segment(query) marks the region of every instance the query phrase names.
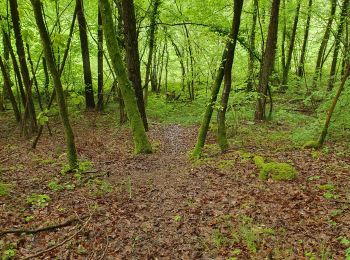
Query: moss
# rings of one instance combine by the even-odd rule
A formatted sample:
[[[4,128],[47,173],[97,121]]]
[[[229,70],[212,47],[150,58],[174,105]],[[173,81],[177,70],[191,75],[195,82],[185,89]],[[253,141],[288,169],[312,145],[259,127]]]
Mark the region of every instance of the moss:
[[[264,164],[260,171],[259,178],[263,180],[270,178],[273,180],[286,181],[294,180],[296,178],[297,174],[297,173],[296,169],[292,166],[286,163],[282,163],[273,162],[265,164]]]
[[[264,162],[264,158],[260,156],[254,156],[253,160],[254,160],[255,165],[259,168],[263,168],[264,164],[265,164]]]
[[[297,172],[295,168],[291,165],[286,163],[271,162],[267,163],[264,162],[264,158],[260,156],[255,156],[254,158],[254,162],[256,166],[260,169],[259,178],[262,180],[266,180],[270,178],[273,180],[283,181],[287,181],[294,180],[297,176]]]
[[[5,196],[7,196],[9,194],[10,190],[10,186],[11,185],[7,184],[0,182],[0,197]]]
[[[318,149],[319,147],[319,143],[316,141],[307,141],[303,146],[304,149]]]

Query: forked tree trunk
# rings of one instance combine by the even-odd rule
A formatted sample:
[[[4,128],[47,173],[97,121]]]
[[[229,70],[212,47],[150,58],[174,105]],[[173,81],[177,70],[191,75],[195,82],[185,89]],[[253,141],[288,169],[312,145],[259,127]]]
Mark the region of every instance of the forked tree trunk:
[[[75,169],[78,165],[76,148],[75,144],[73,131],[70,124],[68,112],[65,101],[64,93],[62,84],[60,78],[60,73],[56,66],[55,59],[52,50],[51,41],[48,33],[45,26],[42,14],[41,5],[41,0],[31,0],[35,16],[36,23],[39,30],[41,40],[44,52],[45,57],[47,62],[48,68],[52,76],[57,98],[59,108],[61,117],[63,122],[66,141],[67,147],[67,152],[69,165],[71,169]]]
[[[294,49],[295,42],[298,24],[299,19],[300,7],[301,4],[300,1],[299,1],[297,6],[292,29],[289,46],[288,50],[287,57],[284,68],[283,67],[282,85],[282,89],[285,90],[287,89],[288,79],[288,75],[290,70],[292,58],[294,56],[292,56]]]
[[[121,55],[120,48],[117,37],[115,34],[115,26],[113,21],[112,12],[110,5],[109,0],[99,0],[100,10],[104,14],[102,17],[105,39],[107,47],[111,61],[112,66],[117,78],[125,104],[127,115],[129,119],[133,134],[135,146],[135,153],[151,153],[152,149],[145,131],[142,120],[141,115],[138,109],[135,95],[134,90],[131,83],[128,78],[127,72]]]
[[[94,109],[95,107],[94,95],[93,88],[90,61],[89,49],[87,33],[87,28],[83,5],[83,0],[76,0],[77,12],[77,18],[79,26],[79,30],[81,50],[83,65],[84,78],[85,90],[85,94],[86,108],[89,109]]]
[[[224,75],[224,71],[227,55],[228,43],[227,43],[224,49],[220,64],[218,69],[217,72],[215,81],[212,87],[211,96],[209,101],[207,104],[205,112],[199,131],[197,139],[196,145],[192,153],[192,156],[196,158],[196,157],[200,157],[202,155],[202,151],[204,146],[212,115],[214,110],[215,102],[216,104],[218,94],[223,80]]]
[[[151,0],[151,4],[153,7],[150,19],[149,36],[149,46],[148,57],[146,67],[145,79],[144,86],[144,103],[147,104],[148,94],[148,85],[150,81],[151,72],[152,66],[152,62],[155,44],[155,38],[157,26],[156,23],[157,19],[158,11],[161,1],[159,0]]]
[[[136,96],[138,108],[142,118],[145,130],[148,131],[148,125],[145,107],[141,82],[140,61],[138,43],[138,38],[136,28],[136,20],[133,0],[122,0],[122,12],[124,24],[125,41],[126,57],[126,61],[129,80],[133,83],[134,88]]]
[[[232,81],[232,70],[234,58],[236,44],[240,26],[242,9],[243,5],[243,0],[234,0],[234,15],[232,23],[232,27],[228,42],[228,46],[226,62],[224,72],[224,88],[222,94],[221,103],[221,107],[218,113],[218,130],[217,135],[218,143],[222,151],[226,150],[229,146],[226,133],[226,113],[228,105],[229,96],[231,91]]]
[[[336,36],[335,37],[335,41],[333,58],[331,66],[331,70],[330,72],[327,90],[330,91],[332,90],[334,85],[336,74],[336,70],[338,61],[338,57],[343,30],[345,21],[348,14],[349,0],[344,0],[343,3],[339,23]]]
[[[258,91],[259,95],[256,105],[255,120],[265,120],[266,118],[265,112],[266,106],[266,98],[268,89],[269,79],[272,73],[274,65],[276,49],[277,38],[278,26],[278,20],[279,12],[280,0],[273,0],[271,11],[269,28],[268,33],[263,59],[262,61]]]
[[[308,40],[309,35],[311,18],[312,0],[309,0],[308,7],[308,12],[307,19],[306,23],[304,36],[303,41],[300,58],[297,71],[297,76],[300,77],[304,76],[304,65],[306,53],[306,51]]]
[[[25,112],[25,118],[23,121],[29,120],[30,131],[33,133],[37,131],[37,123],[35,109],[33,99],[32,97],[31,82],[29,71],[27,66],[24,45],[21,32],[20,17],[19,19],[18,5],[17,0],[9,0],[13,27],[14,32],[16,41],[16,46],[21,72],[22,77],[26,92]],[[25,125],[22,127],[26,127]]]
[[[337,0],[330,0],[331,2],[331,11],[328,20],[326,28],[318,53],[316,64],[313,81],[313,88],[315,89],[317,85],[317,82],[320,76],[322,68],[323,62],[322,62],[330,35],[334,18],[336,12]]]

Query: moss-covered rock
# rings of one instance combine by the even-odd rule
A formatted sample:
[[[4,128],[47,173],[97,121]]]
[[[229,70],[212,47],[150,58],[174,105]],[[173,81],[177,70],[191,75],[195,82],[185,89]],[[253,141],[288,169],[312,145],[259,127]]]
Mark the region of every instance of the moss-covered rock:
[[[297,175],[297,171],[292,165],[285,163],[272,162],[266,163],[264,162],[264,158],[260,156],[255,156],[254,158],[254,162],[256,166],[260,169],[259,178],[262,180],[266,180],[270,178],[270,179],[280,181],[290,181],[296,179]]]

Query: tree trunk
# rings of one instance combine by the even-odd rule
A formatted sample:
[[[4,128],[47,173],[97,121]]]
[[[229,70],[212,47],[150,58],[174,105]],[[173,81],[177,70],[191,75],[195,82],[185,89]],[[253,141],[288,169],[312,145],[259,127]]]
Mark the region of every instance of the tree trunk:
[[[10,100],[11,104],[13,108],[14,114],[17,122],[20,123],[21,121],[21,114],[18,108],[18,106],[14,95],[11,88],[11,83],[9,75],[5,65],[3,61],[1,55],[0,57],[0,68],[2,72],[4,83],[4,87]]]
[[[151,0],[151,4],[153,7],[150,19],[149,36],[149,45],[148,58],[146,66],[146,72],[144,86],[144,103],[147,104],[148,92],[148,85],[150,80],[150,76],[152,67],[152,62],[155,43],[155,36],[157,27],[156,23],[158,14],[158,9],[162,1],[158,0]]]
[[[94,95],[92,82],[92,78],[90,62],[89,47],[88,43],[87,30],[86,20],[85,18],[83,4],[83,0],[76,0],[77,12],[77,18],[79,26],[79,32],[80,38],[81,50],[83,65],[84,76],[85,92],[86,109],[94,109],[95,107]]]
[[[26,57],[25,52],[24,45],[21,32],[20,17],[19,19],[18,5],[17,0],[9,0],[13,27],[14,32],[16,41],[16,47],[23,81],[26,91],[26,96],[25,111],[29,111],[25,115],[25,122],[28,114],[28,121],[29,119],[30,130],[32,133],[37,131],[37,123],[35,109],[33,100],[32,96],[30,76],[26,61]]]
[[[118,43],[117,37],[115,34],[115,26],[113,22],[111,7],[110,8],[109,0],[99,0],[100,9],[104,15],[102,17],[104,33],[107,47],[110,56],[111,62],[117,78],[125,104],[126,111],[130,122],[133,134],[135,145],[135,153],[151,153],[152,149],[145,131],[140,113],[138,109],[134,91],[132,84],[128,79],[128,76],[123,61],[120,50],[120,47]]]
[[[304,66],[306,51],[307,44],[309,35],[310,27],[311,16],[312,2],[313,4],[312,0],[309,0],[308,7],[307,21],[306,22],[305,30],[303,42],[301,52],[299,63],[297,71],[297,76],[300,77],[304,76]]]
[[[221,107],[218,113],[218,130],[217,135],[218,143],[222,151],[226,150],[229,146],[226,134],[226,122],[225,124],[227,107],[232,84],[232,70],[234,58],[236,44],[240,26],[242,9],[243,5],[243,0],[234,0],[234,15],[232,23],[232,27],[231,32],[229,36],[228,42],[228,46],[226,62],[224,72],[224,87],[221,100]]]
[[[196,145],[192,153],[193,158],[194,157],[200,157],[202,153],[202,150],[204,146],[206,138],[214,108],[221,85],[224,75],[224,71],[227,55],[228,43],[227,43],[224,49],[224,51],[221,60],[220,65],[217,71],[216,78],[214,84],[212,88],[211,95],[209,102],[207,104],[205,113],[199,131],[197,139]]]
[[[287,89],[288,80],[288,76],[291,64],[293,51],[294,50],[295,40],[297,31],[301,2],[300,4],[300,0],[297,5],[294,21],[291,34],[288,52],[287,57],[284,68],[283,67],[282,85],[282,89],[285,90]]]
[[[63,122],[66,140],[68,155],[68,159],[70,168],[72,169],[76,168],[78,164],[76,148],[74,140],[74,135],[70,124],[68,112],[66,105],[65,100],[62,83],[61,83],[59,71],[56,66],[55,59],[52,50],[51,41],[48,33],[45,27],[44,21],[43,19],[40,0],[31,0],[35,16],[35,18],[40,35],[44,53],[47,62],[48,68],[52,76],[57,98],[59,108],[61,117]]]
[[[330,35],[334,18],[336,12],[337,0],[331,0],[331,10],[330,14],[326,28],[320,47],[318,53],[315,70],[313,81],[313,88],[315,89],[317,85],[317,82],[320,76],[322,68],[323,62],[322,62],[326,49],[327,45]]]
[[[148,131],[148,125],[143,95],[141,83],[140,61],[138,43],[138,38],[136,28],[136,20],[135,15],[134,4],[133,0],[122,0],[122,11],[124,24],[126,59],[127,68],[129,80],[133,83],[133,85],[136,96],[138,108],[142,118],[145,130]]]
[[[103,68],[104,68],[103,64],[104,60],[103,39],[103,35],[102,18],[99,6],[98,9],[98,95],[97,110],[102,112],[103,108],[103,93],[104,77],[104,73]]]
[[[259,85],[258,89],[259,95],[256,105],[255,120],[265,120],[266,118],[265,112],[266,104],[266,99],[267,93],[269,86],[269,79],[272,73],[274,65],[276,49],[277,38],[278,26],[278,20],[279,12],[280,0],[273,0],[271,11],[270,21],[268,33],[265,50],[262,62],[260,76]]]
[[[331,122],[331,118],[335,109],[336,105],[343,90],[344,90],[345,84],[350,74],[350,65],[348,64],[344,75],[341,83],[338,90],[337,91],[336,95],[333,99],[333,101],[329,110],[327,113],[327,115],[325,123],[323,129],[321,133],[317,144],[317,148],[321,148],[323,145],[328,132],[328,128],[329,128]]]
[[[338,58],[338,55],[340,47],[341,40],[343,32],[344,24],[346,20],[348,13],[349,0],[344,0],[343,3],[339,23],[336,36],[335,37],[335,42],[333,58],[331,66],[331,68],[327,90],[330,91],[332,90],[334,85],[336,74],[336,70]]]
[[[255,49],[256,27],[258,10],[258,0],[254,0],[253,5],[253,14],[252,25],[250,35],[250,40],[249,38],[250,43],[250,47],[252,50],[256,50]],[[254,82],[254,66],[255,60],[254,53],[250,51],[249,53],[248,70],[247,90],[249,92],[253,90]]]

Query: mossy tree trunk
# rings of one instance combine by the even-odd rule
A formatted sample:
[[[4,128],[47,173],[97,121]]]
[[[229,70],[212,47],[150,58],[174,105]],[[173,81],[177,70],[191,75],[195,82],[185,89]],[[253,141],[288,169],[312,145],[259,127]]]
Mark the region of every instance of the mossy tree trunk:
[[[270,21],[265,49],[261,66],[261,70],[260,75],[258,91],[259,95],[256,105],[255,118],[257,121],[266,119],[266,113],[265,115],[266,105],[266,100],[268,89],[269,80],[271,75],[273,71],[276,51],[277,38],[278,28],[278,20],[279,14],[280,0],[273,0],[271,10]]]
[[[234,15],[232,23],[232,27],[231,32],[229,36],[228,42],[228,46],[226,62],[224,72],[224,87],[221,100],[221,107],[218,113],[218,128],[217,137],[218,143],[222,151],[226,150],[229,146],[226,133],[226,113],[228,105],[228,102],[231,90],[232,84],[232,70],[234,58],[235,49],[240,26],[242,9],[243,5],[243,0],[234,0]]]
[[[227,54],[228,44],[226,44],[221,60],[219,68],[218,68],[215,81],[212,87],[210,100],[209,100],[207,104],[205,113],[200,127],[197,139],[196,145],[192,153],[193,158],[194,157],[200,157],[204,146],[211,119],[213,113],[214,107],[216,103],[218,94],[223,80],[224,75],[224,71],[226,60]]]
[[[347,64],[347,67],[343,77],[340,85],[334,98],[333,99],[331,106],[328,111],[324,126],[321,133],[317,144],[317,148],[321,148],[323,145],[325,141],[331,121],[331,119],[338,101],[344,89],[345,85],[346,82],[350,74],[350,64]]]
[[[102,19],[105,38],[106,43],[110,58],[113,69],[115,72],[125,104],[126,111],[131,125],[135,146],[135,153],[151,153],[152,149],[145,131],[141,115],[138,109],[134,90],[131,83],[128,78],[127,72],[121,55],[120,48],[117,37],[115,33],[115,26],[113,21],[112,12],[109,0],[99,0],[99,4],[102,15]]]
[[[56,66],[55,59],[52,50],[51,41],[48,33],[45,26],[42,14],[41,5],[40,0],[31,0],[35,16],[36,23],[39,31],[44,53],[47,62],[48,68],[52,76],[57,98],[59,108],[64,127],[68,156],[69,165],[72,170],[78,166],[76,147],[75,144],[73,131],[70,124],[67,107],[66,106],[64,94],[62,84],[60,78],[60,73]]]
[[[134,0],[122,0],[122,12],[124,24],[125,41],[126,57],[127,68],[129,79],[133,84],[134,89],[136,96],[138,108],[140,112],[143,122],[145,130],[148,131],[148,125],[145,107],[141,82],[140,61],[138,43],[138,38],[136,28],[136,21],[134,5]]]

